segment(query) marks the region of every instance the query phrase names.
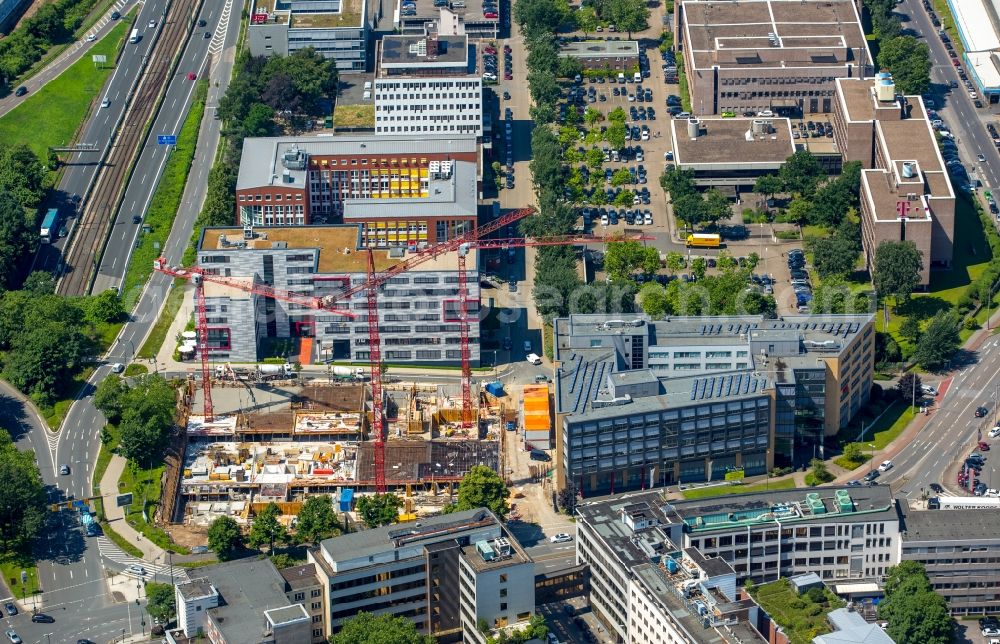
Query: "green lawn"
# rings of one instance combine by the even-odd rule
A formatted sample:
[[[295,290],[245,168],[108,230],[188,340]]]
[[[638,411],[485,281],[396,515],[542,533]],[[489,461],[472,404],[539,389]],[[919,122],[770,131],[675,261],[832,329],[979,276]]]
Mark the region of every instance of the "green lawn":
[[[106,445],[102,442],[99,451],[92,479],[92,486],[96,494],[100,490],[100,482],[109,464],[113,449],[117,446],[119,438],[117,427],[111,424],[107,424],[106,428],[111,436],[110,442]],[[114,491],[108,491],[109,495]]]
[[[102,89],[107,77],[112,73],[117,51],[131,25],[123,20],[92,48],[92,54],[102,54],[107,56],[108,63],[99,68],[94,65],[90,55],[83,57],[57,78],[47,84],[9,113],[0,118],[0,139],[9,144],[26,143],[43,162],[48,156],[48,148],[70,144]]]
[[[207,81],[199,81],[192,104],[178,135],[177,144],[171,153],[157,186],[144,220],[144,227],[150,227],[150,232],[141,234],[139,245],[132,254],[122,286],[123,299],[126,310],[131,310],[137,302],[143,287],[153,270],[152,263],[162,251],[171,230],[182,197],[194,154],[201,122],[203,117],[208,86]]]
[[[858,441],[867,453],[869,444],[874,443],[878,450],[884,449],[902,432],[918,412],[916,408],[912,407],[907,400],[900,399],[893,402],[872,426],[872,416],[865,416],[864,413],[848,427],[841,431],[841,435],[847,437],[847,442],[852,442],[859,434],[862,426],[865,426],[864,440]],[[841,465],[846,467],[846,463]]]
[[[760,492],[771,490],[791,489],[795,487],[794,480],[790,478],[753,485],[722,485],[693,489],[684,491],[683,495],[685,499],[699,499],[725,495],[736,494]]]
[[[173,281],[173,287],[169,292],[164,306],[157,320],[145,342],[139,350],[136,357],[146,359],[155,359],[165,340],[170,327],[183,302],[185,280],[178,278]]]
[[[822,595],[822,600],[818,602],[813,600],[812,591],[798,595],[786,578],[778,581],[752,588],[751,594],[771,618],[784,629],[792,644],[809,644],[815,636],[830,632],[831,628],[827,622],[826,615],[831,610],[842,607],[846,604],[829,590],[824,588],[814,595]]]
[[[41,590],[39,585],[36,562],[30,556],[18,553],[9,553],[0,557],[0,571],[2,571],[4,583],[16,598],[28,597]],[[27,572],[27,584],[21,585],[21,571]]]
[[[67,385],[63,393],[65,397],[57,401],[51,406],[40,406],[40,412],[45,419],[50,429],[54,431],[58,431],[70,408],[75,401],[77,395],[94,371],[94,367],[90,366],[85,368],[80,372],[74,376],[73,380]]]

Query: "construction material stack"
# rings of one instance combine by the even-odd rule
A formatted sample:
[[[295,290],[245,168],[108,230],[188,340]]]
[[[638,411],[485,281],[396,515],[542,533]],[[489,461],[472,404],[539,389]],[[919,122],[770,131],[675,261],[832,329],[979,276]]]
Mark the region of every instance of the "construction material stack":
[[[549,403],[549,389],[546,384],[526,385],[523,390],[522,419],[525,440],[533,449],[551,449],[551,419]]]

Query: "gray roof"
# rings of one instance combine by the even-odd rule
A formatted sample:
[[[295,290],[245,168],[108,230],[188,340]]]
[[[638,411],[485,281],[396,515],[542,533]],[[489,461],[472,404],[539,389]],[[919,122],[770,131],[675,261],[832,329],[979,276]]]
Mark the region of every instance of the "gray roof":
[[[287,584],[286,588],[292,590],[320,585],[322,585],[316,574],[316,569],[315,564],[310,563],[302,565],[281,569],[279,573]]]
[[[394,540],[405,537],[408,543],[432,543],[444,540],[439,531],[449,527],[458,529],[465,524],[473,522],[493,522],[499,527],[499,522],[489,510],[482,508],[423,518],[416,522],[386,526],[342,535],[322,541],[319,548],[333,561],[346,558],[352,559],[394,551],[397,547]]]
[[[826,617],[835,630],[831,633],[814,637],[813,644],[895,644],[893,639],[881,628],[877,625],[866,622],[862,616],[845,608],[839,608],[830,612]]]
[[[214,593],[210,581],[203,578],[199,578],[188,582],[182,583],[177,585],[177,589],[185,600],[190,600],[208,597]]]
[[[475,135],[440,134],[400,135],[363,135],[264,137],[244,138],[243,148],[236,190],[266,186],[286,185],[300,189],[305,188],[305,170],[293,170],[289,173],[294,183],[282,183],[284,168],[280,159],[285,152],[296,148],[310,155],[330,156],[335,155],[361,156],[398,154],[420,156],[429,153],[476,153],[477,139]]]
[[[871,487],[831,487],[778,490],[672,502],[666,515],[674,521],[684,521],[689,532],[708,533],[721,530],[730,531],[762,523],[772,524],[776,517],[786,526],[799,521],[820,522],[866,522],[897,519],[899,515],[889,485],[878,485]],[[845,490],[851,503],[850,509],[842,509],[837,502],[837,490]],[[810,494],[816,494],[823,507],[823,512],[814,512],[807,501]]]
[[[296,604],[264,611],[272,624],[279,625],[302,620],[311,620],[310,616],[302,604]]]
[[[954,510],[907,510],[903,516],[902,535],[903,542],[930,542],[984,540],[1000,541],[1000,534],[997,529],[996,513],[988,510],[976,509],[956,509]]]
[[[659,490],[618,496],[577,505],[576,512],[580,520],[590,525],[603,541],[603,550],[619,561],[625,568],[631,568],[650,561],[650,549],[644,548],[634,537],[633,531],[621,520],[622,511],[627,509],[629,514],[640,514],[645,519],[655,520],[664,526],[679,523],[667,516],[663,510],[665,503]],[[646,533],[651,537],[645,540],[651,549],[664,554],[680,551],[680,544],[675,544],[669,541],[665,532],[653,528]]]
[[[468,37],[464,35],[436,35],[437,45],[436,54],[428,55],[433,50],[432,45],[427,47],[423,56],[419,53],[422,41],[429,45],[428,36],[401,35],[387,34],[381,40],[381,65],[388,68],[399,66],[454,66],[468,65],[469,52]]]
[[[638,41],[630,41],[603,39],[594,39],[592,40],[574,41],[566,43],[559,51],[559,57],[588,58],[605,58],[638,57]]]
[[[350,198],[343,201],[345,223],[375,217],[384,217],[393,207],[398,208],[407,217],[477,217],[478,197],[476,189],[477,177],[477,167],[475,163],[455,160],[452,164],[452,172],[448,178],[430,178],[428,184],[428,197],[384,198],[375,199],[363,198]]]
[[[644,413],[701,404],[710,400],[741,400],[765,396],[773,386],[772,381],[749,370],[722,372],[711,375],[673,378],[660,378],[661,393],[654,396],[640,397],[605,405],[602,401],[608,397],[606,391],[608,378],[622,378],[627,372],[614,372],[616,365],[612,359],[589,361],[576,354],[566,357],[557,372],[556,401],[558,413],[585,414],[585,420],[616,417],[626,414]],[[646,374],[649,370],[641,370],[640,374]],[[639,376],[639,381],[643,381],[644,376]]]
[[[284,591],[285,581],[270,560],[252,557],[201,568],[199,574],[217,589],[221,597],[219,606],[208,611],[228,641],[239,642],[259,641],[264,620],[264,611],[290,606]]]

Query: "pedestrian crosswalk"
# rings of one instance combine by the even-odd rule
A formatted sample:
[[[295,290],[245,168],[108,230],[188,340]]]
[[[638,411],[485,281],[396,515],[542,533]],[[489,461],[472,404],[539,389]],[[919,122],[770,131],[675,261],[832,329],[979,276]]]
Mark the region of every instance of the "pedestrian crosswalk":
[[[121,565],[126,569],[132,565],[141,565],[146,572],[146,580],[156,578],[161,581],[172,576],[175,582],[187,580],[187,572],[185,568],[177,566],[171,566],[165,563],[151,563],[127,554],[122,550],[107,537],[102,535],[97,538],[98,549],[101,556],[108,560]]]

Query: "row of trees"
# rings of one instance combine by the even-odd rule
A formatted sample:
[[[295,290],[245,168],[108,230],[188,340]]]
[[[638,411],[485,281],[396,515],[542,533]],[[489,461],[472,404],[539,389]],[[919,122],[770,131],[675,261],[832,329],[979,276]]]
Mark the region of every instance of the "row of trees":
[[[294,532],[290,532],[280,521],[281,510],[274,502],[270,503],[256,515],[246,536],[238,523],[229,516],[220,516],[213,521],[208,530],[208,546],[221,561],[227,561],[245,554],[247,546],[260,549],[266,544],[272,553],[277,545],[313,544],[341,533],[341,526],[336,517],[331,497],[327,494],[308,497],[298,515]]]
[[[118,453],[135,464],[146,467],[151,463],[159,463],[173,433],[176,407],[176,397],[173,385],[157,374],[144,375],[136,379],[131,386],[117,375],[111,374],[98,384],[94,397],[94,404],[105,416],[108,422],[117,427],[119,435]],[[110,435],[106,430],[101,437],[106,442],[110,440]]]
[[[105,325],[120,321],[125,313],[116,292],[109,291],[97,296],[78,298],[65,298],[54,295],[54,281],[48,273],[33,273],[25,283],[25,288],[18,291],[9,291],[0,295],[0,349],[3,353],[3,377],[42,406],[49,405],[71,385],[74,376],[81,366],[97,350],[99,332]]]
[[[954,625],[949,613],[946,600],[933,590],[923,565],[914,561],[904,561],[890,568],[884,586],[885,597],[878,607],[879,618],[888,621],[887,632],[894,641],[906,644],[912,643],[929,644],[950,644],[954,637]]]
[[[878,42],[877,65],[891,71],[897,88],[901,92],[908,95],[925,93],[929,89],[931,64],[928,46],[911,35],[903,33],[902,25],[898,16],[894,14],[895,0],[864,0],[864,4],[870,13],[873,32]]]
[[[761,315],[775,317],[777,306],[773,296],[762,293],[748,286],[750,276],[755,268],[758,258],[754,253],[741,268],[725,250],[719,253],[718,264],[719,274],[706,277],[707,264],[703,258],[696,258],[691,263],[691,268],[696,280],[690,283],[672,279],[665,287],[656,282],[647,282],[639,291],[639,301],[643,311],[655,319],[670,315]]]
[[[23,276],[22,268],[36,248],[38,241],[38,209],[45,192],[46,169],[34,153],[24,144],[12,145],[0,142],[0,290],[17,288]],[[0,47],[9,40],[0,40]]]
[[[6,427],[0,426],[0,496],[4,501],[0,506],[0,549],[5,553],[17,551],[27,552],[44,526],[47,511],[45,490],[34,454],[28,451],[21,451],[16,448]]]
[[[675,217],[691,229],[700,226],[717,224],[720,220],[727,219],[732,215],[730,200],[714,187],[704,193],[699,192],[694,181],[694,170],[686,170],[671,165],[660,178],[660,184],[670,196]]]
[[[0,78],[6,83],[11,83],[45,55],[49,48],[55,45],[71,42],[75,32],[80,26],[92,8],[97,4],[97,0],[57,0],[42,5],[32,16],[24,20],[18,28],[0,41]],[[9,87],[3,88],[9,91]]]
[[[196,238],[205,226],[231,225],[235,223],[235,191],[244,138],[265,136],[300,131],[308,118],[317,118],[329,112],[329,105],[324,101],[336,95],[338,76],[334,60],[325,58],[308,47],[288,56],[254,57],[244,50],[237,59],[232,80],[220,102],[217,113],[224,123],[221,154],[208,175],[206,197],[193,233]]]

